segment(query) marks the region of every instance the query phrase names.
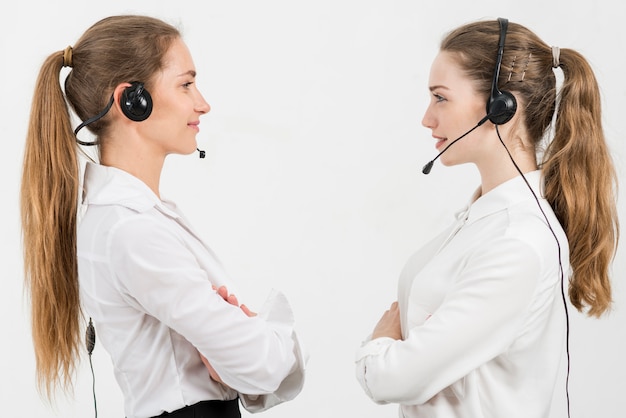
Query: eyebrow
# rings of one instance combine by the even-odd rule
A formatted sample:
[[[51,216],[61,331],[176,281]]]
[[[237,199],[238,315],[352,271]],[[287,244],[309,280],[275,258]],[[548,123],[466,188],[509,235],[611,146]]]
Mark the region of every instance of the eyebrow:
[[[188,71],[178,75],[178,77],[180,77],[190,75],[190,76],[195,78],[197,74],[195,70],[188,70]]]
[[[442,89],[449,90],[449,88],[443,85],[432,85],[434,86],[430,86],[429,89],[431,91],[438,89]]]

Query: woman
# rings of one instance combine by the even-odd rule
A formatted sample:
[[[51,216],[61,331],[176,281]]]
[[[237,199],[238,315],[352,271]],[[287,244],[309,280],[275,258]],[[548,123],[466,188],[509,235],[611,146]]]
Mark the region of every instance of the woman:
[[[562,356],[567,353],[567,308],[563,286],[567,280],[571,303],[579,310],[597,318],[611,307],[611,289],[608,272],[619,238],[615,199],[616,178],[601,126],[599,89],[587,60],[574,50],[550,47],[524,26],[501,19],[469,23],[448,33],[431,67],[429,83],[431,99],[422,123],[432,131],[443,165],[475,164],[482,183],[453,224],[409,259],[399,278],[398,298],[384,314],[371,335],[356,352],[356,375],[365,392],[377,403],[400,403],[400,416],[409,417],[547,418]],[[543,138],[548,135],[556,111],[554,135],[538,165]],[[564,79],[558,96],[555,69],[562,68]],[[432,161],[423,170],[429,172]]]
[[[69,389],[81,347],[84,312],[96,325],[99,340],[110,355],[124,399],[125,416],[141,418],[165,415],[174,417],[201,416],[240,417],[239,403],[254,413],[295,397],[303,387],[303,359],[294,329],[291,309],[282,294],[273,292],[264,312],[254,313],[227,291],[235,286],[216,258],[173,203],[160,197],[159,182],[164,160],[168,154],[189,154],[195,151],[200,117],[211,110],[195,85],[196,72],[193,60],[177,29],[160,20],[141,16],[114,16],[101,20],[88,29],[75,45],[50,55],[42,66],[35,91],[25,153],[21,197],[26,279],[32,302],[32,324],[39,385],[50,398],[57,386]],[[99,163],[87,162],[81,184],[77,143],[98,146]],[[65,99],[83,122],[73,133]],[[86,126],[97,138],[94,142],[77,140],[76,133]],[[62,66],[72,69],[65,80],[65,95],[58,82]],[[77,200],[82,192],[82,206]]]

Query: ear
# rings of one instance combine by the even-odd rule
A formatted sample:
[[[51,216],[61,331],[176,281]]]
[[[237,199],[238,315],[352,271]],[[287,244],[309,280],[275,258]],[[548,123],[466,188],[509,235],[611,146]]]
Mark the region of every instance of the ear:
[[[113,106],[117,112],[120,116],[124,116],[124,113],[122,112],[121,105],[121,101],[122,95],[125,89],[131,86],[131,84],[126,82],[125,83],[121,83],[116,86],[113,92],[114,101],[114,105]]]

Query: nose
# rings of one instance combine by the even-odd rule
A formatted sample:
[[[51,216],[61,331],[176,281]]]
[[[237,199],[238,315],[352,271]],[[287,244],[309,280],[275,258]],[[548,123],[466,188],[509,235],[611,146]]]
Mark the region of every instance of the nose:
[[[205,114],[211,111],[211,107],[207,101],[206,103],[206,101],[200,92],[198,92],[198,96],[197,98],[195,107],[196,111],[202,114]]]
[[[431,112],[430,105],[429,105],[425,112],[421,122],[422,126],[427,127],[425,128],[433,129],[435,126],[435,120]]]

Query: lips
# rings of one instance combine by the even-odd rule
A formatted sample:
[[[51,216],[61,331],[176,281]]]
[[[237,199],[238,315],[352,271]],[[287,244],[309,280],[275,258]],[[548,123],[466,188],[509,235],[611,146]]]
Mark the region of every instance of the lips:
[[[433,136],[437,141],[435,145],[436,149],[439,149],[447,140],[447,138],[444,138]]]

